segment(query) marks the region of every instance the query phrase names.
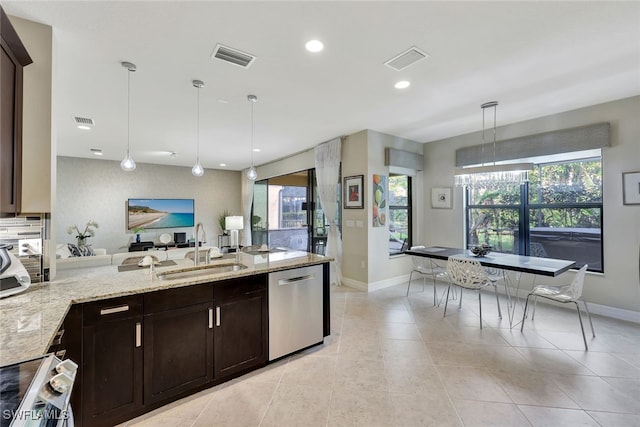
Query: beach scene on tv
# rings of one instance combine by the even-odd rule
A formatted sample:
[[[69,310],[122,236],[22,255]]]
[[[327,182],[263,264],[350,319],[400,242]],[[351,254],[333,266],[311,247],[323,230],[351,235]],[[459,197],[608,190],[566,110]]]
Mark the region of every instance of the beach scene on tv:
[[[160,228],[194,227],[194,199],[128,199],[128,221],[127,228],[130,230],[137,227],[142,227],[147,229]]]

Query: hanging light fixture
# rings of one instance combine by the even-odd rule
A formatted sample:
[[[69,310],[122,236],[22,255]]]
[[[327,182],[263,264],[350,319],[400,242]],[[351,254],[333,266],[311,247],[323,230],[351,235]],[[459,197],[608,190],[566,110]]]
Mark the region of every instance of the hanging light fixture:
[[[483,115],[482,122],[482,156],[484,160],[485,136],[485,110],[488,108],[494,108],[493,125],[493,164],[487,165],[483,164],[480,166],[474,167],[456,168],[455,173],[455,185],[458,186],[476,188],[499,188],[512,186],[521,184],[528,180],[528,172],[533,170],[533,163],[521,163],[496,165],[495,161],[496,155],[496,113],[498,101],[491,101],[481,105]]]
[[[204,175],[204,169],[200,163],[199,154],[199,119],[200,115],[199,110],[199,92],[202,87],[204,87],[204,82],[197,80],[192,81],[193,86],[197,89],[197,148],[196,163],[192,169],[192,174],[197,177],[200,177]]]
[[[251,105],[251,166],[247,172],[247,178],[252,181],[255,181],[257,178],[257,172],[254,166],[254,161],[253,157],[254,149],[253,145],[254,133],[254,105],[257,101],[257,96],[253,95],[248,95],[247,98]]]
[[[122,62],[122,66],[128,70],[128,78],[127,101],[127,150],[125,158],[122,161],[120,165],[122,170],[129,172],[135,170],[136,166],[135,162],[131,156],[130,151],[130,79],[131,73],[136,71],[136,67],[133,63],[127,62]]]

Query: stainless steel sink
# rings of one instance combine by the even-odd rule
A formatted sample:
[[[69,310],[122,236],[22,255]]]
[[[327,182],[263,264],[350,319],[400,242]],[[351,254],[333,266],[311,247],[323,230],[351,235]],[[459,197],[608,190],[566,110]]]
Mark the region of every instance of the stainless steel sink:
[[[222,263],[218,264],[201,265],[185,269],[167,271],[158,273],[157,277],[162,280],[182,279],[198,277],[202,276],[243,270],[247,268],[247,265],[236,263]]]

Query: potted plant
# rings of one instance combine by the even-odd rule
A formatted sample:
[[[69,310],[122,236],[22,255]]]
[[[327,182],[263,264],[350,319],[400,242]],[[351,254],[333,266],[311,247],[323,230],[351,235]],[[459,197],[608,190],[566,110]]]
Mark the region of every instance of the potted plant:
[[[136,234],[136,243],[140,243],[141,239],[140,233],[144,232],[145,230],[144,228],[140,226],[133,227],[131,231],[135,234]]]
[[[226,209],[224,209],[218,216],[218,221],[222,234],[225,235],[227,234],[226,225],[226,217],[232,215],[230,211]]]
[[[82,233],[77,226],[78,225],[74,225],[67,228],[67,234],[76,234],[77,246],[86,246],[86,238],[95,236],[95,229],[99,228],[98,223],[90,219],[86,224],[86,225]]]

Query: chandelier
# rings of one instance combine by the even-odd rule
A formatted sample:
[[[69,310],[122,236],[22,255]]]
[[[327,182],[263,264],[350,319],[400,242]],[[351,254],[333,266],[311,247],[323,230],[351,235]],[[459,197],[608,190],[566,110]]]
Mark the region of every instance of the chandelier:
[[[489,165],[482,164],[481,166],[456,168],[455,173],[455,185],[463,187],[493,189],[515,186],[528,181],[528,173],[533,170],[533,163],[516,163],[496,165],[496,113],[498,101],[490,101],[481,105],[483,115],[482,118],[482,151],[484,159],[485,137],[485,110],[488,108],[493,108],[493,163]]]

